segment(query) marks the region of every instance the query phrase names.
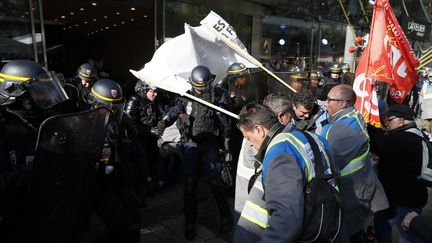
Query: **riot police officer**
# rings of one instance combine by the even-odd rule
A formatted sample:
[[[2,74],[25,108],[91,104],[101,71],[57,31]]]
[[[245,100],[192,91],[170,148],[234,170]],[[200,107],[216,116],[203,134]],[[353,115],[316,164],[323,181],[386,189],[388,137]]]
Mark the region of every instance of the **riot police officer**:
[[[90,90],[94,83],[98,80],[99,76],[98,72],[95,66],[87,63],[83,63],[78,69],[76,73],[76,79],[71,83],[66,83],[65,89],[68,94],[70,98],[75,104],[75,109],[78,111],[88,110],[90,107],[88,103],[88,98]]]
[[[225,116],[220,114],[214,110],[197,102],[184,99],[179,99],[176,105],[170,109],[165,119],[166,125],[172,124],[180,115],[181,133],[183,137],[184,145],[184,200],[185,230],[185,238],[191,240],[195,238],[195,229],[197,214],[197,200],[196,196],[199,176],[202,166],[208,175],[209,183],[217,203],[221,220],[221,230],[226,232],[232,225],[232,216],[227,202],[226,187],[223,183],[220,176],[221,172],[221,156],[219,150],[224,139],[228,137],[230,126]],[[199,98],[217,105],[221,105],[221,99],[215,96],[211,84],[215,76],[210,71],[206,66],[197,66],[192,70],[189,80],[192,86],[191,94]]]
[[[227,99],[228,105],[228,109],[234,113],[238,113],[243,106],[250,102],[258,102],[258,94],[257,87],[256,83],[251,80],[250,73],[246,66],[242,63],[234,63],[228,67],[228,74],[223,81],[223,86],[216,86],[216,94],[223,98],[228,95],[223,90],[228,90],[229,99]],[[231,150],[230,153],[232,157],[231,165],[234,172],[236,169],[237,161],[240,150],[243,137],[239,130],[234,127],[236,125],[232,123],[233,127],[230,129],[231,131],[229,142],[230,144],[229,146]],[[222,87],[222,89],[218,88]]]
[[[354,79],[354,73],[351,72],[351,68],[349,64],[347,63],[343,63],[342,66],[342,82],[343,84],[347,84],[352,86]]]
[[[257,101],[257,92],[255,88],[255,84],[251,80],[250,73],[246,66],[242,63],[233,63],[228,69],[228,74],[225,78],[224,85],[228,87],[229,96],[231,100],[231,112],[238,113],[243,106],[248,103],[253,101]]]
[[[149,186],[149,193],[153,195],[153,183],[152,179],[158,177],[157,173],[159,157],[157,141],[161,136],[165,127],[163,122],[159,122],[162,120],[163,112],[158,100],[158,88],[151,84],[146,83],[142,81],[138,81],[135,86],[135,94],[129,98],[126,104],[125,111],[133,120],[137,128],[138,134],[137,143],[145,155],[145,160],[142,164],[142,173],[145,177],[147,181],[147,185]],[[161,185],[163,184],[162,178],[158,178]]]
[[[136,130],[131,119],[127,115],[123,115],[125,100],[123,96],[121,87],[114,81],[107,79],[100,79],[92,87],[90,92],[88,101],[93,108],[104,106],[112,111],[106,130],[105,142],[99,160],[96,164],[96,198],[94,206],[97,213],[106,225],[106,231],[97,237],[96,242],[139,242],[139,211],[138,207],[139,203],[132,186],[139,178],[138,171],[139,163],[138,159],[142,156],[136,148],[135,140],[136,134]]]
[[[331,88],[338,84],[342,84],[342,65],[339,63],[333,63],[329,68],[330,77],[326,77],[322,86],[320,92],[317,96],[319,100],[325,101],[327,97],[327,95]]]
[[[2,242],[13,242],[22,221],[22,214],[25,195],[27,188],[27,184],[32,165],[37,136],[37,128],[46,115],[44,111],[64,101],[67,97],[55,74],[49,72],[40,65],[30,60],[15,60],[6,64],[0,71],[0,216],[2,219],[0,222],[0,234],[2,237]]]

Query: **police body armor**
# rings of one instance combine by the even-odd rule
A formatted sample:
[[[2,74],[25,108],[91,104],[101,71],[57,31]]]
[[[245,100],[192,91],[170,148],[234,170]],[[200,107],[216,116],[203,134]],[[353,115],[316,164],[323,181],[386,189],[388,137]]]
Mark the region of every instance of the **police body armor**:
[[[127,116],[123,116],[120,123],[114,119],[109,121],[105,135],[105,140],[100,158],[96,168],[100,174],[111,176],[117,180],[124,180],[131,182],[138,180],[139,178],[138,170],[134,167],[137,165],[133,162],[136,162],[139,156],[136,152],[136,148],[134,142],[137,136],[137,132],[132,120]]]
[[[136,95],[131,96],[127,102],[125,107],[125,111],[132,119],[135,123],[137,128],[138,134],[141,135],[150,134],[153,128],[158,128],[158,123],[162,118],[163,113],[161,108],[157,102],[153,102],[142,96],[138,94],[134,94]]]
[[[348,72],[346,74],[345,72],[342,76],[342,83],[345,84],[352,86],[354,81],[354,73]]]
[[[325,78],[324,83],[320,88],[319,86],[319,90],[317,94],[317,99],[321,100],[325,100],[327,99],[327,95],[331,89],[335,86],[342,83],[342,79],[335,80],[335,79],[326,77],[328,78]]]
[[[5,107],[0,107],[0,171],[5,172],[5,176],[9,173],[16,175],[9,178],[1,176],[0,185],[0,218],[3,218],[0,222],[0,233],[2,242],[14,242],[17,236],[21,235],[20,228],[22,221],[23,211],[28,182],[31,172],[31,166],[34,156],[34,150],[37,138],[37,130],[27,121],[17,114],[7,110]]]
[[[0,170],[14,170],[20,166],[25,165],[32,162],[37,136],[37,129],[25,119],[19,115],[10,110],[0,108]]]
[[[105,129],[109,111],[103,107],[98,109],[79,113],[50,117],[42,123],[39,131],[33,167],[33,172],[25,205],[23,231],[23,242],[78,242],[86,228],[90,212],[91,183],[94,169],[94,163],[103,145]]]
[[[206,142],[215,141],[219,135],[220,125],[217,115],[215,110],[203,105],[199,103],[188,100],[182,100],[183,104],[182,104],[187,114],[182,115],[181,120],[182,125],[180,131],[185,140],[191,139],[193,141],[197,143],[201,143]],[[210,93],[204,93],[202,94],[193,94],[197,97],[207,101],[213,103],[213,95]]]

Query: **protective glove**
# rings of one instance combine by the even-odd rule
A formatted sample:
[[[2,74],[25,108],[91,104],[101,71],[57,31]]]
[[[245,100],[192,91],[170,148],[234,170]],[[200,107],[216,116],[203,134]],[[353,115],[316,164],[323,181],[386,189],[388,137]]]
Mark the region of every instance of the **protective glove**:
[[[163,134],[163,131],[160,130],[159,127],[153,127],[150,129],[150,133],[151,133],[156,136],[159,137]]]
[[[223,154],[224,152],[224,161],[227,163],[231,163],[233,159],[233,158],[232,154],[228,151],[224,151]]]

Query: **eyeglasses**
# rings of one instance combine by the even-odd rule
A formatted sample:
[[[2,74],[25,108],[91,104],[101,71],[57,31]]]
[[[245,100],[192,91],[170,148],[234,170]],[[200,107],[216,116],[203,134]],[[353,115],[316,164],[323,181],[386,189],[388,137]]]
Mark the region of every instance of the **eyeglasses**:
[[[393,118],[389,118],[385,120],[385,123],[389,123],[393,120],[399,117],[391,117]]]
[[[332,101],[339,102],[348,102],[348,103],[351,101],[347,100],[339,99],[331,98],[327,96],[327,99],[326,100],[330,102]]]

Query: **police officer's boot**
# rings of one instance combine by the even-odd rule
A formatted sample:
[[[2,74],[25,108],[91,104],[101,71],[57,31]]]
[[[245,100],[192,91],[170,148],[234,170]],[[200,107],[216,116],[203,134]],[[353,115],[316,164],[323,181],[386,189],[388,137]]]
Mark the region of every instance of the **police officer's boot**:
[[[221,178],[217,176],[218,177],[209,177],[209,184],[217,204],[219,212],[220,218],[220,231],[223,233],[228,231],[232,229],[233,223],[233,218],[227,199],[228,193],[228,187],[222,182]]]
[[[197,189],[197,182],[195,178],[191,177],[187,177],[185,180],[184,191],[184,205],[185,227],[185,237],[187,240],[191,240],[195,239],[196,228],[197,206],[197,201],[196,197]]]

